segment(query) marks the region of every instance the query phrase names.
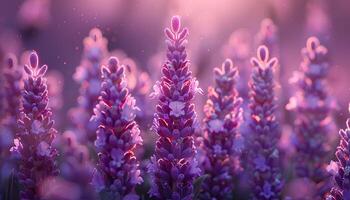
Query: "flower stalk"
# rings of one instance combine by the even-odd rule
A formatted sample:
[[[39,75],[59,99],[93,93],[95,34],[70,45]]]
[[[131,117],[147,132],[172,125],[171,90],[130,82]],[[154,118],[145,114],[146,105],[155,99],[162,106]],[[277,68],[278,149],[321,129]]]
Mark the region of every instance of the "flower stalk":
[[[158,103],[154,120],[154,129],[159,137],[156,143],[155,153],[151,160],[149,171],[151,175],[152,183],[150,195],[158,199],[176,199],[188,200],[193,198],[193,181],[198,176],[200,171],[195,158],[196,150],[194,143],[194,137],[196,116],[193,101],[196,92],[200,92],[197,81],[191,76],[191,72],[189,68],[189,62],[185,48],[186,38],[189,29],[181,27],[180,19],[178,16],[174,16],[171,21],[171,28],[166,28],[165,31],[167,47],[167,60],[162,68],[162,80],[155,85],[153,96],[158,97]]]

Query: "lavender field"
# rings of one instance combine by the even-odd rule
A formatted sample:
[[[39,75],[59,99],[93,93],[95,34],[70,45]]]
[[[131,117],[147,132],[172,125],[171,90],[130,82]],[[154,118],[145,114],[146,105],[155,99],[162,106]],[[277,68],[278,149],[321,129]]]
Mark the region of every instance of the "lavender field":
[[[152,0],[0,0],[0,200],[194,200],[350,200],[350,1],[346,0]]]

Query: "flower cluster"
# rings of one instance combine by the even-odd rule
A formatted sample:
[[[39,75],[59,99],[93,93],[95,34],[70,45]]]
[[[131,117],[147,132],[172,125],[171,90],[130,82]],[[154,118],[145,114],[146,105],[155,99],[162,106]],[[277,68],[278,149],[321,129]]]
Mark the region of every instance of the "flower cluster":
[[[89,37],[84,39],[84,52],[82,60],[80,66],[78,66],[75,73],[73,77],[76,82],[80,84],[80,94],[78,98],[78,107],[71,110],[70,115],[77,128],[76,132],[77,131],[80,135],[78,139],[81,141],[88,140],[92,142],[95,140],[95,134],[98,124],[95,123],[89,120],[93,113],[93,109],[98,102],[98,99],[100,91],[101,79],[100,81],[101,73],[100,66],[102,63],[108,52],[107,47],[107,40],[103,37],[101,31],[96,28],[90,31]]]
[[[188,200],[193,198],[193,181],[200,173],[195,156],[194,136],[196,116],[192,101],[196,92],[199,92],[198,83],[195,79],[191,77],[191,72],[189,69],[189,63],[185,49],[186,37],[188,34],[188,29],[182,29],[179,16],[174,16],[171,22],[171,29],[166,28],[165,32],[167,39],[167,60],[162,69],[162,80],[155,85],[153,96],[158,96],[158,104],[156,107],[156,113],[154,121],[154,129],[157,133],[159,137],[156,143],[155,154],[151,159],[149,168],[152,178],[152,184],[150,194],[159,199],[184,199]]]
[[[56,167],[55,158],[57,155],[57,151],[51,145],[57,131],[53,127],[54,122],[50,119],[52,114],[48,105],[48,94],[45,76],[47,69],[46,65],[39,67],[38,64],[39,63],[38,56],[34,51],[30,56],[30,64],[23,66],[27,77],[24,81],[24,90],[22,94],[22,101],[23,109],[21,109],[20,118],[18,122],[18,128],[19,130],[14,141],[14,145],[11,149],[15,155],[19,156],[19,167],[18,176],[20,183],[23,187],[20,194],[22,199],[40,199],[37,189],[46,178],[57,175],[58,171]]]
[[[281,135],[279,125],[274,114],[276,107],[274,91],[275,87],[274,78],[274,70],[278,61],[276,58],[269,59],[269,52],[266,46],[260,46],[257,51],[257,58],[252,58],[251,62],[254,67],[253,70],[250,85],[251,90],[250,117],[248,124],[250,131],[247,135],[249,154],[249,163],[252,176],[251,182],[251,188],[253,193],[253,199],[280,199],[283,183],[280,166],[281,164],[279,152],[277,145]]]
[[[346,123],[348,127],[344,130],[340,130],[339,134],[340,136],[340,141],[339,145],[335,154],[337,161],[332,161],[329,167],[329,171],[333,174],[336,185],[331,190],[329,194],[327,194],[326,200],[346,200],[350,199],[350,145],[350,119],[348,119]]]
[[[297,152],[296,159],[296,172],[299,177],[307,177],[317,183],[325,179],[327,175],[325,170],[326,156],[328,152],[327,141],[328,133],[330,133],[334,127],[332,122],[331,113],[335,105],[334,100],[327,94],[327,84],[325,80],[329,69],[329,64],[327,60],[327,49],[321,45],[318,39],[314,37],[312,37],[307,40],[306,48],[302,49],[303,61],[300,67],[301,73],[298,74],[295,80],[300,90],[290,100],[287,109],[294,110],[296,114],[295,133],[295,147]]]
[[[138,126],[135,121],[137,107],[135,107],[135,99],[128,93],[127,85],[125,80],[124,67],[119,65],[117,58],[111,57],[108,62],[107,66],[102,68],[102,80],[100,98],[99,103],[94,110],[94,115],[91,120],[99,124],[97,132],[97,138],[95,143],[98,153],[98,162],[97,169],[93,178],[93,183],[97,191],[107,193],[117,199],[129,197],[137,199],[137,195],[134,192],[135,186],[143,181],[140,175],[139,164],[135,154],[135,148],[143,143]]]
[[[216,84],[215,88],[209,88],[208,100],[205,107],[205,117],[204,122],[205,124],[204,149],[206,153],[206,161],[203,167],[204,169],[204,174],[209,174],[209,178],[204,181],[203,188],[202,199],[230,199],[233,186],[234,159],[242,149],[242,142],[241,137],[238,133],[238,129],[241,119],[242,111],[240,107],[242,99],[238,97],[238,94],[235,88],[236,80],[238,73],[237,68],[233,66],[232,61],[228,59],[222,64],[222,69],[218,68],[214,68],[214,75]]]

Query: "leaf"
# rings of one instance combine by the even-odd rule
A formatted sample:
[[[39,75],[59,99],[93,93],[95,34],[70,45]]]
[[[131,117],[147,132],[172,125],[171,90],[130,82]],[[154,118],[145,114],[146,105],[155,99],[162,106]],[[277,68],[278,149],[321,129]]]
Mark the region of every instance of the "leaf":
[[[199,195],[201,191],[201,187],[204,181],[208,178],[209,178],[210,175],[206,174],[204,175],[203,175],[195,179],[193,183],[194,185],[194,193],[193,198],[194,200],[199,199]]]

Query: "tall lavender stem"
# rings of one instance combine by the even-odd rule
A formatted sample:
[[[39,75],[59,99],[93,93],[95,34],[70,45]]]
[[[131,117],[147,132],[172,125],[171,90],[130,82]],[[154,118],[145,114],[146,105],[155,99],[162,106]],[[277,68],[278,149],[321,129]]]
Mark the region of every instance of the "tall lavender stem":
[[[295,111],[296,116],[295,129],[296,139],[295,143],[296,153],[296,172],[299,177],[306,177],[317,183],[325,179],[326,175],[325,167],[329,144],[327,142],[327,138],[334,127],[331,118],[331,114],[335,104],[333,99],[328,95],[326,82],[325,80],[329,69],[329,65],[327,57],[327,49],[321,45],[318,39],[314,37],[312,37],[307,40],[306,48],[302,49],[303,61],[300,67],[300,72],[295,79],[299,88],[296,94],[290,100],[287,109]]]
[[[266,200],[277,199],[281,199],[281,192],[283,185],[281,170],[281,163],[277,144],[281,135],[279,126],[274,113],[276,109],[276,99],[274,93],[275,86],[274,77],[274,70],[278,61],[276,58],[269,59],[269,52],[266,46],[260,46],[257,51],[257,58],[252,58],[251,62],[254,67],[250,84],[251,91],[250,118],[248,124],[250,131],[248,135],[248,143],[250,162],[249,164],[252,176],[251,185],[253,199]]]
[[[48,94],[45,76],[47,69],[46,65],[39,67],[38,64],[39,63],[38,56],[34,51],[30,56],[30,66],[25,65],[24,67],[27,77],[24,81],[24,90],[22,94],[22,98],[23,109],[21,110],[20,117],[18,124],[19,131],[12,147],[12,151],[19,156],[19,167],[18,176],[22,189],[20,194],[22,199],[41,199],[38,189],[43,181],[48,177],[57,175],[58,171],[56,167],[55,159],[57,155],[57,151],[51,145],[54,138],[57,132],[53,127],[54,122],[50,119],[52,114],[48,105]]]
[[[195,158],[194,133],[195,129],[194,124],[196,117],[193,101],[195,93],[199,91],[198,83],[195,79],[191,77],[191,72],[189,69],[189,63],[185,49],[186,37],[188,34],[188,28],[181,29],[180,18],[176,15],[171,22],[171,29],[167,28],[165,30],[168,48],[167,55],[167,60],[162,69],[162,76],[161,81],[156,84],[154,96],[158,96],[158,104],[156,107],[157,112],[154,121],[154,129],[157,133],[159,137],[156,143],[155,154],[151,159],[151,163],[149,167],[149,171],[152,177],[152,184],[150,194],[158,199],[188,200],[193,198],[193,181],[198,176],[200,171]]]
[[[93,183],[98,191],[108,193],[117,199],[127,198],[134,199],[138,199],[134,191],[136,185],[141,183],[142,179],[140,175],[139,164],[135,156],[135,148],[143,143],[138,126],[135,121],[137,107],[135,107],[135,100],[130,95],[128,91],[124,73],[124,67],[119,65],[117,58],[111,57],[108,62],[108,66],[102,68],[102,80],[100,98],[100,103],[96,106],[92,120],[98,123],[99,127],[97,131],[97,138],[95,142],[99,159],[97,169],[94,175]]]
[[[77,128],[76,132],[79,134],[79,138],[80,142],[85,142],[85,140],[92,142],[95,140],[95,134],[98,124],[95,123],[89,120],[93,113],[94,106],[98,103],[98,99],[100,91],[101,82],[100,78],[101,76],[100,71],[101,73],[100,66],[108,53],[107,46],[107,40],[103,37],[101,31],[96,28],[91,30],[89,36],[84,39],[84,51],[82,60],[80,66],[78,66],[74,75],[74,80],[80,84],[79,96],[77,100],[78,102],[78,106],[70,111],[71,117]]]
[[[215,83],[216,83],[215,88],[209,88],[208,100],[205,106],[205,112],[206,116],[204,120],[205,124],[204,149],[206,153],[207,159],[204,165],[204,174],[209,174],[210,177],[204,181],[203,188],[203,192],[201,195],[201,199],[231,199],[232,197],[233,182],[235,159],[236,159],[241,148],[242,141],[238,129],[241,119],[242,111],[240,107],[242,99],[238,97],[238,94],[235,88],[238,72],[236,67],[233,67],[232,61],[228,59],[222,64],[222,69],[216,67],[214,71]]]
[[[336,161],[331,161],[330,168],[329,170],[333,173],[334,178],[336,185],[331,189],[330,193],[326,195],[326,200],[350,200],[350,119],[348,119],[346,123],[347,127],[345,130],[340,130],[339,133],[340,137],[340,141],[335,154],[336,156]],[[350,104],[349,106],[349,112],[350,110]]]

